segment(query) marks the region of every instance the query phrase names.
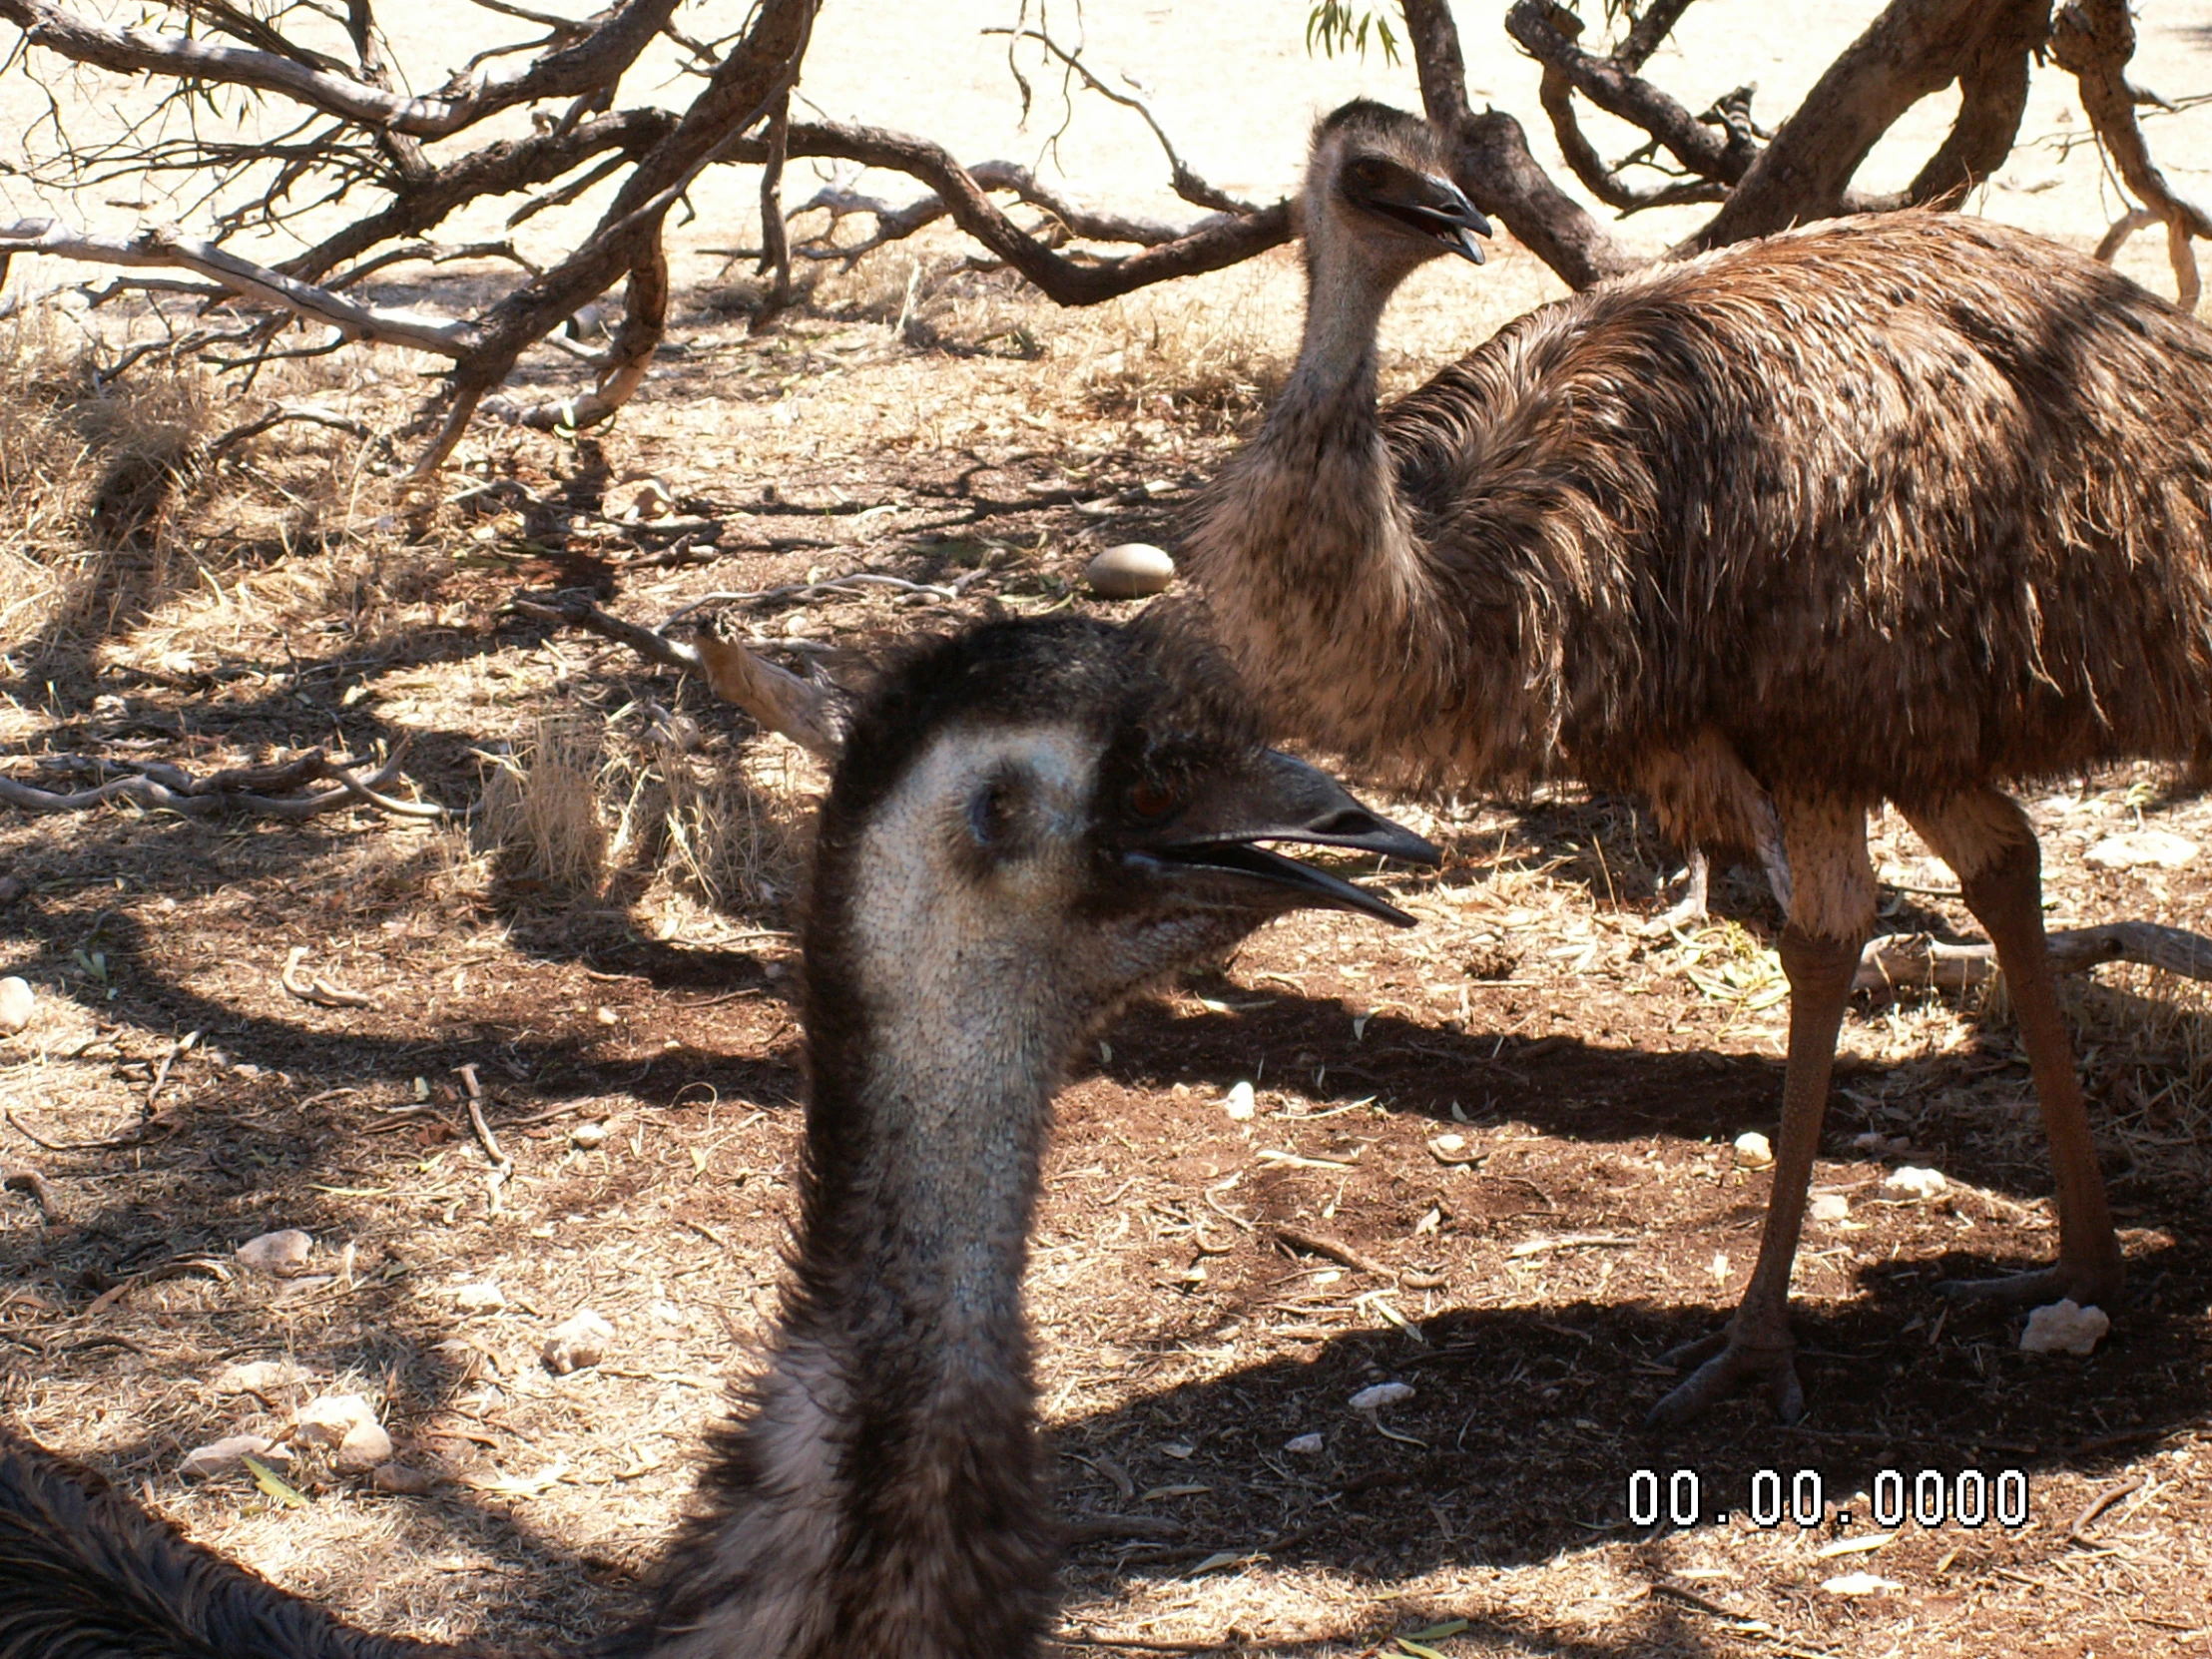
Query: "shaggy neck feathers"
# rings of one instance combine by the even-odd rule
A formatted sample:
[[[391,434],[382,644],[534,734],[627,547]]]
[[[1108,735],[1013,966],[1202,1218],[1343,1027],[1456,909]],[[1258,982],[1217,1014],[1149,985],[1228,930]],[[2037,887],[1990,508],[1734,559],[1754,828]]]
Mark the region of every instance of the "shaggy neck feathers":
[[[905,1659],[1013,1659],[1032,1650],[1047,1609],[1054,1551],[1043,1499],[1021,1282],[1053,1089],[1080,1023],[1052,989],[1068,979],[1039,957],[1047,942],[1007,937],[1006,917],[944,879],[925,851],[943,842],[927,817],[944,792],[926,765],[848,840],[827,830],[807,943],[812,1099],[800,1229],[781,1333],[747,1421],[724,1434],[701,1486],[712,1502],[676,1549],[654,1659],[894,1653]]]

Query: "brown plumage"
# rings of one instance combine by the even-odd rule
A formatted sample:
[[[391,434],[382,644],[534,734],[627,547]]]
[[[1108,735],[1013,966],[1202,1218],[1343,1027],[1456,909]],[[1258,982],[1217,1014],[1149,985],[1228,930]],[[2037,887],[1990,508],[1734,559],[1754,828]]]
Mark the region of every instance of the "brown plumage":
[[[656,1659],[1027,1659],[1051,1610],[1055,1536],[1036,1428],[1020,1286],[1052,1094],[1083,1037],[1138,985],[1227,946],[1287,909],[1319,905],[1411,919],[1348,883],[1253,843],[1306,840],[1433,861],[1424,840],[1364,811],[1322,772],[1264,749],[1217,659],[1184,639],[1068,618],[987,625],[917,652],[856,713],[821,819],[813,901],[804,941],[811,1088],[797,1230],[782,1314],[759,1377],[714,1444],[691,1516],[670,1553],[653,1616],[623,1651]],[[0,1659],[451,1659],[452,1651],[363,1635],[207,1551],[44,1451],[0,1432]]]
[[[1412,268],[1460,243],[1391,209],[1413,197],[1448,219],[1442,149],[1423,122],[1361,103],[1319,127],[1303,206],[1311,295],[1301,359],[1262,432],[1227,471],[1188,549],[1221,636],[1288,731],[1401,780],[1496,785],[1564,774],[1646,796],[1677,842],[1756,846],[1771,799],[1797,875],[1782,952],[1794,989],[1791,1071],[1768,1236],[1728,1348],[1660,1411],[1681,1417],[1754,1373],[1795,1412],[1784,1298],[1850,966],[1874,919],[1863,812],[1891,800],[1954,867],[2009,971],[2059,1170],[2061,1265],[2007,1294],[2110,1298],[2121,1270],[2043,957],[2033,835],[1997,785],[2130,757],[2212,762],[2212,333],[2101,265],[2018,232],[1957,216],[1915,213],[1839,221],[1647,271],[1536,310],[1384,411],[1376,409],[1376,325],[1390,290]]]

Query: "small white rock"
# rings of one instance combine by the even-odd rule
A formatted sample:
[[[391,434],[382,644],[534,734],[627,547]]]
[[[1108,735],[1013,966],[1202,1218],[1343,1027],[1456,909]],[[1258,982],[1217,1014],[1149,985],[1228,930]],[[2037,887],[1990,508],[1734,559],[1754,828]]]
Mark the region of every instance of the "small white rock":
[[[301,1443],[326,1449],[340,1446],[353,1430],[364,1425],[374,1426],[376,1421],[372,1406],[358,1393],[320,1395],[301,1406],[295,1416],[293,1438]]]
[[[615,1336],[613,1325],[594,1310],[586,1308],[579,1310],[555,1329],[543,1348],[542,1359],[548,1370],[557,1375],[567,1375],[576,1370],[598,1366]]]
[[[1398,1382],[1385,1382],[1361,1389],[1352,1396],[1349,1403],[1354,1410],[1371,1412],[1412,1397],[1416,1391],[1412,1385]]]
[[[300,1230],[286,1229],[257,1236],[239,1247],[236,1253],[238,1262],[247,1269],[280,1278],[294,1277],[304,1271],[312,1245],[311,1236]]]
[[[1253,1085],[1247,1081],[1239,1081],[1232,1086],[1227,1095],[1225,1102],[1226,1114],[1233,1120],[1242,1122],[1252,1120],[1256,1113],[1256,1097]]]
[[[1848,1597],[1862,1597],[1900,1589],[1901,1583],[1862,1571],[1827,1579],[1821,1586],[1828,1593]]]
[[[1173,582],[1177,570],[1173,560],[1164,550],[1149,544],[1132,542],[1111,547],[1094,556],[1085,567],[1085,581],[1097,596],[1109,599],[1137,599],[1161,593]]]
[[[455,1302],[461,1310],[469,1312],[498,1312],[506,1307],[505,1299],[497,1284],[488,1282],[461,1286],[454,1294]]]
[[[2062,1353],[2080,1357],[2087,1357],[2110,1329],[2110,1319],[2094,1305],[2084,1308],[2068,1299],[2032,1310],[2018,1345],[2023,1352],[2038,1354]]]
[[[1284,1449],[1287,1453],[1303,1455],[1316,1454],[1324,1450],[1324,1436],[1318,1432],[1308,1432],[1295,1437],[1285,1443]]]
[[[387,1431],[378,1423],[370,1421],[353,1425],[339,1443],[332,1460],[334,1468],[340,1473],[353,1474],[368,1472],[388,1462],[393,1454],[393,1444]]]
[[[371,1475],[371,1486],[376,1491],[406,1495],[418,1495],[429,1492],[435,1484],[435,1477],[426,1471],[396,1462],[389,1461],[376,1466]]]
[[[216,1377],[210,1385],[213,1392],[220,1394],[256,1393],[266,1394],[310,1381],[310,1375],[289,1361],[256,1361],[231,1366]]]
[[[1774,1154],[1769,1140],[1762,1132],[1748,1131],[1736,1138],[1734,1145],[1737,1161],[1742,1166],[1753,1169],[1769,1168],[1774,1162]]]
[[[570,1142],[579,1149],[590,1150],[601,1146],[607,1138],[608,1132],[606,1123],[597,1121],[585,1121],[577,1124],[570,1131]]]
[[[274,1467],[288,1466],[295,1456],[288,1447],[275,1444],[264,1436],[247,1434],[227,1437],[193,1449],[180,1462],[179,1473],[187,1479],[213,1478],[238,1472],[243,1469],[245,1456],[254,1456]]]
[[[1466,1136],[1453,1132],[1447,1132],[1430,1138],[1426,1144],[1431,1156],[1441,1163],[1449,1165],[1463,1165],[1479,1162],[1483,1155],[1470,1149]]]
[[[1847,1218],[1850,1212],[1850,1202],[1845,1196],[1834,1194],[1821,1194],[1811,1198],[1808,1214],[1813,1221],[1828,1223],[1838,1222]]]
[[[2169,868],[2178,868],[2190,862],[2198,851],[2197,844],[2177,834],[2159,829],[2146,829],[2107,837],[2090,847],[2083,856],[2086,863],[2108,869],[2124,869],[2152,865]]]
[[[0,977],[0,1035],[20,1032],[28,1026],[34,1014],[36,1001],[33,990],[26,980],[17,976]]]
[[[1898,1167],[1882,1184],[1878,1194],[1883,1198],[1894,1201],[1922,1201],[1944,1193],[1948,1185],[1946,1178],[1936,1170],[1916,1166],[1907,1165]]]

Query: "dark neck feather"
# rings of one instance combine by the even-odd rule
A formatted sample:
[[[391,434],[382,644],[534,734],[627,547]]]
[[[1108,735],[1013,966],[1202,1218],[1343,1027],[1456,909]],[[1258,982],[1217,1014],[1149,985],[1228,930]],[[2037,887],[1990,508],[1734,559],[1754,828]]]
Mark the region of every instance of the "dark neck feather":
[[[799,1237],[770,1366],[701,1481],[702,1506],[673,1556],[655,1653],[674,1659],[757,1652],[789,1657],[894,1653],[914,1659],[1015,1659],[1034,1650],[1048,1612],[1054,1550],[1037,1437],[1021,1282],[1055,1075],[1067,1032],[982,977],[948,1002],[921,983],[891,1002],[857,960],[838,893],[819,891],[810,939],[809,1030],[813,1078]]]

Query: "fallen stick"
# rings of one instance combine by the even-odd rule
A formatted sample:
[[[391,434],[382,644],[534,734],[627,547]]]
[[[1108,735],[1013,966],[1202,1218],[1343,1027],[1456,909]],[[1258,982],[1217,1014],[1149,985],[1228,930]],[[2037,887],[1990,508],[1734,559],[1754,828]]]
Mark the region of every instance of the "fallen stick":
[[[2083,928],[2054,930],[2047,935],[2051,966],[2060,973],[2083,973],[2102,963],[2118,961],[2147,965],[2196,980],[2212,980],[2212,939],[2183,929],[2142,921],[2124,921]],[[1987,984],[1999,971],[1993,945],[1985,941],[1951,944],[1923,933],[1883,935],[1865,945],[1853,987],[1855,991],[1890,992],[1912,989],[1962,991]]]

